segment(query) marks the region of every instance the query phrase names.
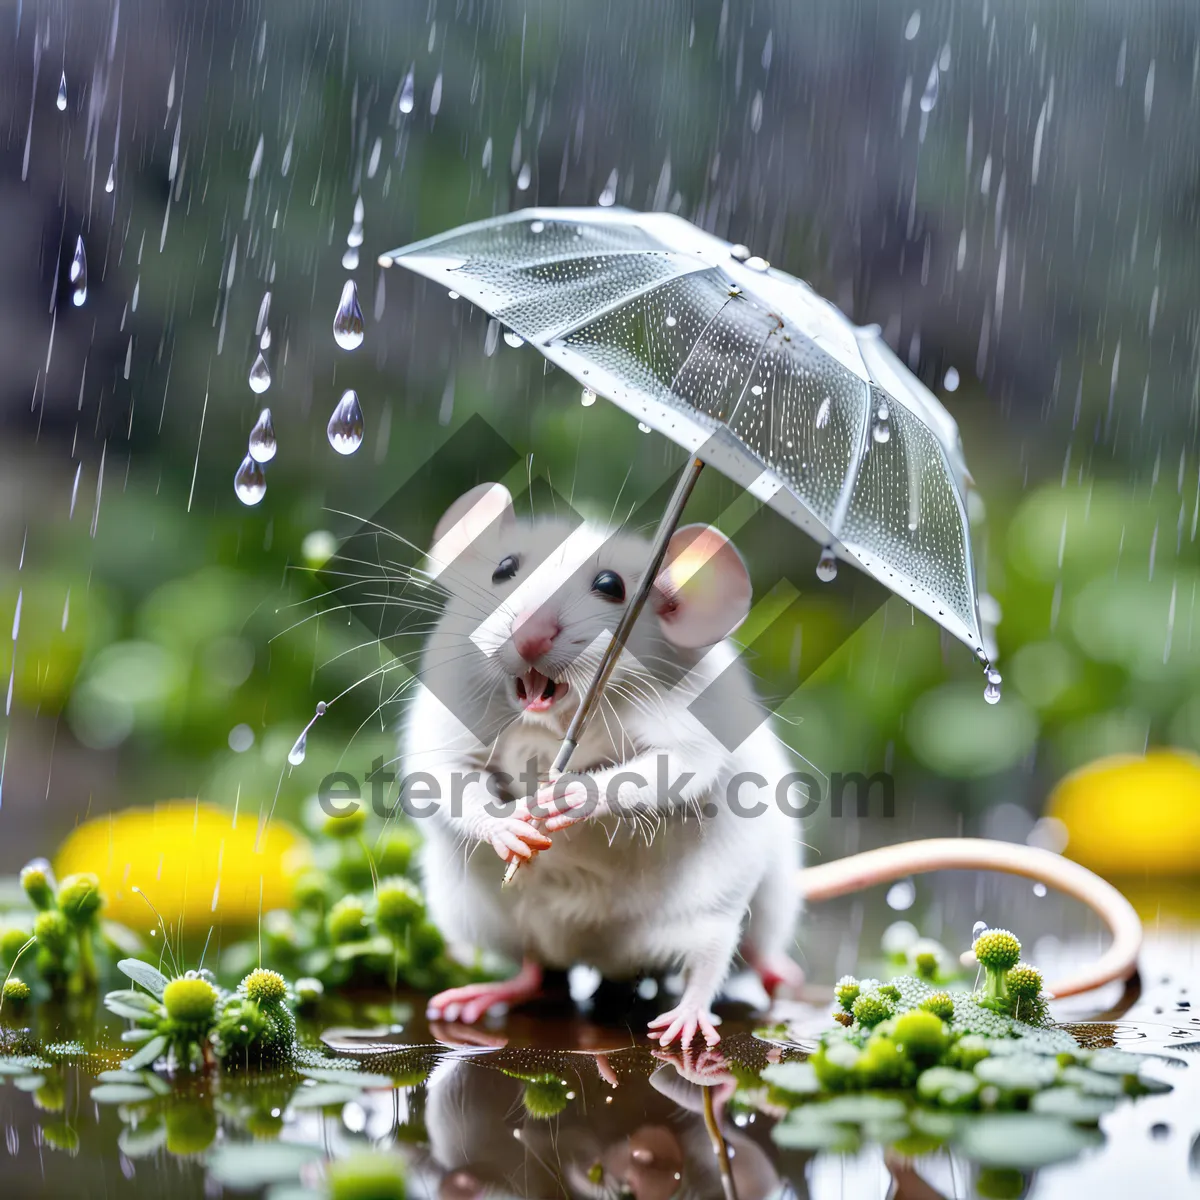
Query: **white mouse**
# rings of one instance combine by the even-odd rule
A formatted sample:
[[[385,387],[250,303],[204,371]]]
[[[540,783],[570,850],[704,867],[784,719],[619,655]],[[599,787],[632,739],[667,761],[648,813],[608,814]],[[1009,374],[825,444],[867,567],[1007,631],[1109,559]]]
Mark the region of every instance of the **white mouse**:
[[[751,589],[745,566],[731,543],[713,528],[690,526],[675,533],[657,583],[570,765],[593,786],[590,799],[579,782],[539,791],[577,704],[648,556],[645,539],[585,523],[576,529],[556,519],[518,520],[506,489],[484,484],[458,500],[439,522],[429,560],[446,605],[425,649],[418,692],[408,714],[402,748],[405,776],[424,771],[436,781],[437,811],[424,820],[423,878],[430,916],[460,955],[484,948],[524,963],[515,979],[443,991],[428,1004],[431,1018],[474,1022],[496,1003],[516,1004],[538,994],[543,970],[589,964],[611,979],[681,970],[685,986],[678,1005],[650,1023],[660,1043],[720,1040],[710,1006],[739,949],[768,988],[800,984],[801,972],[788,955],[800,900],[793,881],[800,862],[801,828],[776,802],[776,790],[791,766],[766,719],[730,751],[725,744],[757,703],[749,675],[726,637],[749,612]],[[510,888],[500,889],[506,863],[515,857],[530,861]],[[704,723],[688,709],[692,699],[705,692]],[[504,816],[497,797],[524,801]]]
[[[1091,965],[1049,986],[1060,997],[1132,975],[1143,933],[1135,910],[1115,888],[1081,867],[1047,851],[978,839],[944,839],[907,843],[801,869],[801,830],[788,786],[790,763],[755,698],[751,680],[728,637],[750,611],[751,589],[745,566],[730,541],[710,526],[687,526],[673,536],[661,572],[564,777],[553,789],[544,784],[564,733],[648,555],[648,543],[638,536],[550,519],[518,521],[507,489],[486,483],[458,499],[438,524],[428,566],[445,607],[426,643],[417,692],[407,715],[402,751],[409,784],[409,810],[424,816],[423,875],[429,913],[464,962],[482,948],[523,963],[513,979],[450,989],[429,1001],[430,1018],[475,1023],[495,1004],[517,1004],[538,995],[544,970],[588,964],[613,980],[681,969],[685,987],[678,1005],[649,1024],[660,1043],[720,1040],[711,1006],[738,950],[772,995],[779,986],[798,987],[803,975],[788,954],[801,899],[820,900],[933,869],[984,869],[1032,877],[1075,896],[1099,914],[1113,933],[1112,945]],[[511,888],[500,888],[507,862],[526,862]],[[703,722],[690,708],[702,694]]]

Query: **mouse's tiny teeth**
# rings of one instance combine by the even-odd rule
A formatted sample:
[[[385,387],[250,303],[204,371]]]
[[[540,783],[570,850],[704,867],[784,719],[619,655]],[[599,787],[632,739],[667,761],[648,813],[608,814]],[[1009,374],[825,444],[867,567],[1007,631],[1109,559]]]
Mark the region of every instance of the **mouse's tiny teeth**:
[[[557,686],[555,681],[551,679],[547,679],[541,695],[542,700],[548,700],[553,696]]]

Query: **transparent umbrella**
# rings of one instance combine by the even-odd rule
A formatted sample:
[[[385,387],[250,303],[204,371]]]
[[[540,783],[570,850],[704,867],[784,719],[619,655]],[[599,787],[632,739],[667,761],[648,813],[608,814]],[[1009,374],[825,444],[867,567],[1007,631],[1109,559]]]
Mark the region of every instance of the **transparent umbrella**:
[[[933,394],[902,365],[874,328],[858,328],[807,284],[668,213],[644,214],[616,208],[530,209],[467,225],[381,256],[381,265],[401,264],[472,301],[591,390],[615,403],[692,454],[654,540],[655,559],[644,574],[558,756],[556,770],[563,771],[650,586],[697,476],[705,463],[731,477],[824,546],[817,575],[832,580],[840,558],[868,573],[969,646],[987,668],[986,698],[998,700],[1000,679],[987,658],[966,511],[970,484],[957,425]]]

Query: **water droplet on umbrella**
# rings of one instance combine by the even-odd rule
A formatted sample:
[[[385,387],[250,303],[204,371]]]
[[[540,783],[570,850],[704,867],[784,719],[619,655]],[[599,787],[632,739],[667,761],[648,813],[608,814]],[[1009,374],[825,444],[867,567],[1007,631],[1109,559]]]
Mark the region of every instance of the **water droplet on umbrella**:
[[[647,433],[651,432],[651,427],[647,424],[643,422],[638,422],[638,428],[640,432]]]
[[[740,262],[745,262],[750,258],[751,253],[748,247],[742,244],[735,244],[730,247],[730,253],[731,257]]]
[[[524,344],[524,339],[512,330],[505,330],[503,335],[505,343],[512,348],[518,348]]]
[[[830,547],[825,547],[822,552],[817,565],[816,572],[817,578],[822,582],[831,582],[836,578],[838,571],[837,559]]]
[[[345,392],[335,408],[327,426],[327,434],[330,445],[340,454],[347,455],[354,453],[361,445],[364,433],[364,418],[357,394],[354,390],[350,389]]]
[[[56,106],[59,111],[65,111],[67,107],[67,87],[64,71],[61,76],[56,102]]]
[[[87,297],[87,274],[86,255],[81,234],[77,239],[77,243],[69,272],[69,278],[72,285],[72,302],[74,306],[78,307],[83,305]]]
[[[250,434],[248,445],[249,454],[257,463],[265,463],[274,458],[277,450],[276,436],[273,427],[270,409],[264,408]]]
[[[677,325],[677,319],[674,315],[668,314],[665,320],[666,327],[672,328]]]
[[[262,466],[247,454],[237,471],[234,480],[235,492],[239,500],[247,506],[257,505],[264,498],[266,491],[266,479]]]
[[[359,253],[357,249],[353,247],[349,247],[343,255],[341,262],[342,267],[347,270],[355,270],[359,265]]]
[[[307,737],[308,730],[305,729],[293,745],[288,754],[288,763],[293,766],[297,766],[302,765],[306,757]]]
[[[362,312],[359,304],[356,285],[353,280],[348,280],[344,285],[340,300],[333,324],[334,339],[338,346],[346,351],[354,350],[362,344],[364,336],[364,325]]]
[[[490,319],[487,326],[485,337],[484,352],[486,356],[490,356],[494,355],[498,346],[500,330],[499,322],[494,319]]]
[[[880,404],[876,411],[874,424],[872,430],[872,436],[876,443],[882,444],[887,442],[890,438],[890,412],[887,404]]]
[[[454,290],[448,290],[448,298],[452,300],[456,300],[460,298],[460,294]]]
[[[989,929],[987,922],[980,920],[975,923],[972,929],[972,940],[973,942]]]
[[[587,407],[594,405],[597,399],[596,392],[586,387],[582,392],[581,400],[582,406]]]
[[[816,417],[816,428],[823,428],[827,426],[830,418],[831,408],[831,398],[827,395],[822,401],[819,407]]]
[[[952,366],[946,370],[943,383],[945,390],[949,392],[954,392],[958,387],[960,383],[960,376],[958,370]]]
[[[920,99],[920,108],[922,112],[930,112],[934,107],[938,99],[939,83],[939,70],[936,61],[930,71],[925,89]]]
[[[769,262],[760,256],[751,256],[745,260],[745,265],[750,269],[762,272],[766,272],[769,268]]]
[[[398,100],[398,108],[401,114],[412,113],[414,106],[414,69],[410,68],[402,84]]]
[[[271,375],[264,356],[259,352],[250,370],[248,380],[251,390],[256,394],[260,394],[268,390],[271,384]]]
[[[530,232],[537,234],[544,231],[545,225],[542,220],[534,220],[530,225]]]
[[[108,174],[105,185],[105,193],[111,193],[114,191],[115,183],[115,164],[110,164],[110,168]]]
[[[985,701],[990,704],[996,704],[1001,698],[1001,687],[1002,677],[998,671],[989,667],[986,671],[986,684],[984,694]]]

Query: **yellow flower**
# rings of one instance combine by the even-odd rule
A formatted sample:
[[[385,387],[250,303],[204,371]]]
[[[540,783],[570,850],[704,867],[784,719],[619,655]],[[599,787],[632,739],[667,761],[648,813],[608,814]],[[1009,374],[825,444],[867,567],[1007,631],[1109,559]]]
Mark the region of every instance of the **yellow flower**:
[[[1162,876],[1200,873],[1200,757],[1182,750],[1152,750],[1143,756],[1117,755],[1100,759],[1068,775],[1058,785],[1049,799],[1048,814],[1064,823],[1069,837],[1066,852],[1070,857],[1101,874],[1118,875],[1150,871]]]
[[[81,824],[63,843],[55,864],[60,875],[87,871],[97,876],[106,901],[105,916],[141,930],[157,923],[136,888],[142,890],[170,928],[182,918],[185,928],[202,929],[211,924],[239,925],[257,922],[260,911],[291,907],[294,877],[309,865],[308,843],[289,826],[274,820],[259,839],[257,814],[241,813],[235,825],[230,811],[189,801],[171,801],[150,808],[130,809]]]

